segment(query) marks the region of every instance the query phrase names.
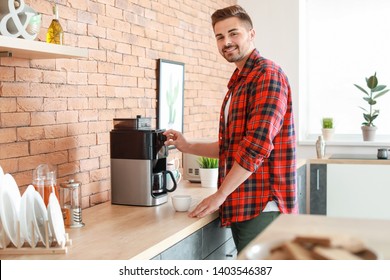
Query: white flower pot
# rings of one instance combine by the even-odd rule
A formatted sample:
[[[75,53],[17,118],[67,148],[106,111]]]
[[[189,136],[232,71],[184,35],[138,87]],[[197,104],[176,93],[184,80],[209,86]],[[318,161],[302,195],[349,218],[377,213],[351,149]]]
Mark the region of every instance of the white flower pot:
[[[322,130],[322,134],[325,141],[329,141],[332,140],[334,133],[334,129],[332,128],[323,128]]]
[[[363,141],[374,141],[375,139],[376,129],[378,128],[371,126],[362,126],[361,129],[362,129],[363,137]]]
[[[200,168],[199,171],[200,169],[201,186],[204,187],[217,187],[218,185],[218,168],[208,168],[210,169],[204,168]]]

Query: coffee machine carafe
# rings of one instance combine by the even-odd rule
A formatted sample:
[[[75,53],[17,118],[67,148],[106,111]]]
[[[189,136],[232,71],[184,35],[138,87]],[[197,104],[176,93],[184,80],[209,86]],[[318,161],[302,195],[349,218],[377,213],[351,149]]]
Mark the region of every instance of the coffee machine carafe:
[[[166,202],[168,198],[167,193],[175,190],[177,185],[173,173],[167,169],[168,148],[164,144],[166,138],[162,133],[166,130],[160,129],[151,129],[149,124],[145,118],[137,117],[137,119],[114,119],[114,128],[110,133],[111,178],[111,198],[112,204],[132,205],[141,206],[152,206],[159,205]],[[167,176],[170,176],[174,184],[171,189],[167,189]]]

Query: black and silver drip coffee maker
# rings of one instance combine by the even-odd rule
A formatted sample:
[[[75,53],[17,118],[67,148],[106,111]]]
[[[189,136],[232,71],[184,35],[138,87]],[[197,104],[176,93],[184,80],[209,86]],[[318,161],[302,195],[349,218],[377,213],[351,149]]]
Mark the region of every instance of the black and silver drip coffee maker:
[[[175,178],[172,172],[167,169],[168,148],[164,144],[166,138],[162,133],[166,130],[160,129],[151,129],[150,124],[150,119],[138,117],[135,119],[114,119],[114,128],[110,133],[111,176],[111,198],[112,204],[132,205],[141,206],[152,206],[159,205],[166,202],[168,198],[167,193],[175,190],[177,186]],[[167,189],[167,176],[170,176],[174,184],[171,189]]]

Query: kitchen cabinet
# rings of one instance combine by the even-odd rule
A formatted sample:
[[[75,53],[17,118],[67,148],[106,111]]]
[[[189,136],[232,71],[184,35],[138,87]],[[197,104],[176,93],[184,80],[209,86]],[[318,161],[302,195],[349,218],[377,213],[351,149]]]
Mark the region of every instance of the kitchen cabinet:
[[[306,214],[307,212],[307,202],[306,204],[307,197],[307,193],[306,188],[307,188],[306,184],[307,184],[306,176],[307,168],[305,164],[297,169],[297,192],[298,208],[299,214]]]
[[[180,241],[153,258],[153,260],[202,260],[200,259],[216,260],[233,259],[237,255],[230,229],[226,228],[221,228],[219,224],[221,222],[217,219]]]
[[[310,214],[314,214],[325,215],[327,214],[327,164],[310,164]]]
[[[23,39],[0,35],[0,57],[12,57],[30,59],[45,59],[68,58],[88,58],[88,50],[86,49],[69,46],[60,45],[37,41]]]
[[[360,218],[381,219],[390,219],[390,205],[389,201],[390,193],[390,165],[358,164],[327,164],[327,190],[326,194],[327,210],[326,214],[329,216],[340,217]]]

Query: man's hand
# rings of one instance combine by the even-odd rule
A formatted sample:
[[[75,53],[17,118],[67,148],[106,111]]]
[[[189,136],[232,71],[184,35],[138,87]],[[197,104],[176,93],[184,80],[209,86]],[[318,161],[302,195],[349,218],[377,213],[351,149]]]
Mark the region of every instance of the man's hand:
[[[218,210],[219,208],[225,200],[227,196],[223,195],[221,192],[217,191],[217,192],[213,194],[206,198],[200,203],[197,206],[193,211],[188,214],[189,217],[194,218],[200,218],[212,213]]]
[[[170,129],[171,130],[168,130],[163,133],[167,138],[167,140],[163,143],[167,146],[174,145],[178,150],[182,152],[186,152],[186,148],[188,147],[188,143],[182,134],[178,131]]]

